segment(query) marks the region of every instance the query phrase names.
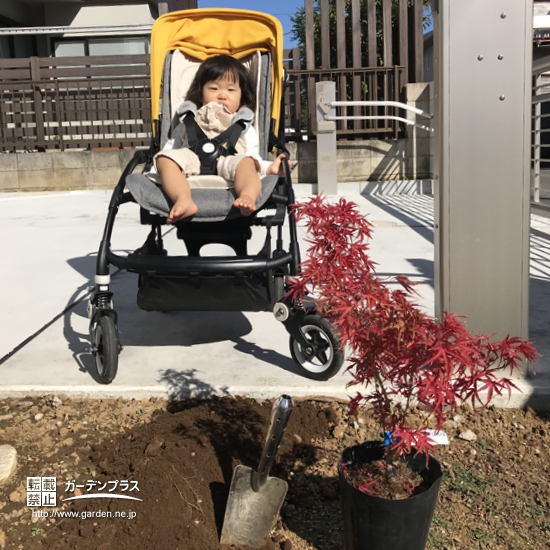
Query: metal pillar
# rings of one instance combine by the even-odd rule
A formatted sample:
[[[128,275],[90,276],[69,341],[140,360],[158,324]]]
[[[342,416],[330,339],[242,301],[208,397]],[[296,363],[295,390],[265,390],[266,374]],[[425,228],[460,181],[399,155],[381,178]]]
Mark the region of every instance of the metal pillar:
[[[436,316],[443,310],[467,316],[468,328],[476,333],[491,333],[501,337],[509,333],[523,337],[528,336],[529,228],[529,179],[533,0],[439,0],[434,3],[435,130],[435,264]]]
[[[316,111],[317,133],[316,137],[317,143],[317,167],[318,195],[337,195],[337,159],[336,126],[335,122],[326,120],[327,116],[335,117],[335,109],[329,105],[335,101],[336,96],[335,91],[335,83],[327,81],[316,82]]]

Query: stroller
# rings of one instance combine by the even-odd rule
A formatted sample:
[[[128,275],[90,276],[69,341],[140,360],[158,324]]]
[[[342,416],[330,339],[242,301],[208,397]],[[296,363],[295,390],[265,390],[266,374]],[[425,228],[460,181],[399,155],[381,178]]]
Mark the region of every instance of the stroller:
[[[110,265],[138,274],[137,306],[146,311],[272,311],[276,319],[284,325],[290,335],[290,352],[301,373],[312,380],[327,380],[339,371],[344,359],[339,339],[327,321],[305,304],[293,302],[287,295],[289,282],[299,273],[300,255],[295,220],[291,208],[294,196],[281,118],[284,114],[283,89],[282,29],[279,21],[270,15],[251,11],[218,8],[188,10],[164,14],[154,23],[151,38],[151,87],[153,138],[150,149],[137,151],[123,172],[111,197],[104,231],[98,252],[94,290],[88,305],[91,348],[100,382],[110,384],[116,376],[121,346],[110,284]],[[192,197],[199,210],[193,219],[176,222],[177,237],[183,241],[188,255],[169,256],[164,246],[162,229],[172,204],[162,189],[147,176],[154,154],[160,150],[173,133],[178,118],[174,116],[201,61],[218,53],[232,55],[248,67],[256,84],[257,105],[254,123],[260,140],[260,153],[265,159],[269,150],[276,148],[287,155],[283,163],[285,177],[267,176],[262,179],[262,189],[253,214],[245,218],[234,205],[235,193],[218,175],[191,176]],[[144,244],[134,252],[122,257],[110,250],[110,241],[118,208],[129,201],[140,205],[140,222],[151,227]],[[212,243],[228,245],[237,254],[232,256],[200,256],[202,246]],[[265,229],[265,241],[259,253],[250,255],[246,248],[254,227]],[[283,249],[283,228],[288,229],[289,251]],[[275,247],[272,246],[272,232],[276,232]],[[141,173],[133,172],[144,164]]]

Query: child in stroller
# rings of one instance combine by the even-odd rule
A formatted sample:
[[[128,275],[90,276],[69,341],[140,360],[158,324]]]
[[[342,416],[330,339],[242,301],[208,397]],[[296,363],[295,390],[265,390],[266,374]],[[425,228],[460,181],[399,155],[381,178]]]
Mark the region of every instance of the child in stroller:
[[[144,311],[209,311],[270,312],[288,330],[290,352],[301,375],[316,380],[327,380],[339,371],[345,358],[340,341],[333,327],[308,304],[295,300],[288,291],[301,263],[296,221],[292,206],[295,201],[282,124],[284,119],[282,27],[273,16],[252,11],[212,8],[167,13],[156,20],[151,37],[151,108],[153,139],[149,150],[137,150],[122,174],[112,196],[98,253],[94,289],[88,307],[91,348],[99,381],[110,384],[116,376],[121,345],[111,285],[110,265],[138,274],[137,306]],[[139,203],[141,224],[152,226],[143,246],[126,255],[111,250],[111,237],[119,208],[130,201]],[[230,128],[217,128],[223,135],[207,137],[195,120],[196,107],[204,104],[211,111],[223,114],[231,121]],[[238,83],[240,90],[231,89],[240,99],[211,95],[205,84],[221,81]],[[213,243],[229,246],[235,253],[216,256],[202,255],[202,247]],[[186,252],[178,255],[169,254],[164,242],[167,233],[182,241]],[[263,245],[253,253],[247,250],[253,227],[257,236],[265,235]],[[246,66],[255,83],[252,94],[240,67],[234,65],[235,60]],[[280,153],[272,163],[261,159],[276,147]],[[239,181],[239,169],[248,165],[249,176]],[[176,230],[162,233],[167,220]],[[188,160],[195,164],[192,171],[185,165]],[[229,167],[229,178],[219,177]],[[197,84],[193,92],[189,85],[194,80]],[[158,170],[151,170],[155,157]],[[247,108],[257,103],[255,112]],[[201,160],[190,154],[192,148]],[[133,172],[142,165],[142,173]],[[258,196],[258,178],[262,182]],[[253,122],[258,134],[250,129]],[[183,153],[187,160],[177,160]]]
[[[209,58],[201,64],[189,89],[186,100],[194,103],[198,109],[195,119],[200,128],[210,137],[215,133],[227,130],[235,114],[243,107],[254,111],[256,101],[253,84],[250,74],[240,62],[227,55],[220,55]],[[216,162],[217,173],[229,182],[233,182],[237,198],[233,204],[244,216],[248,216],[256,210],[256,202],[261,192],[261,183],[260,176],[271,175],[285,176],[281,164],[284,154],[280,154],[274,162],[264,161],[259,154],[259,145],[257,133],[252,125],[249,125],[235,144],[235,155],[219,156]],[[200,158],[189,148],[174,148],[175,139],[173,137],[154,158],[155,168],[159,173],[163,188],[173,204],[166,222],[172,224],[197,213],[198,207],[193,201],[187,176],[200,173]]]

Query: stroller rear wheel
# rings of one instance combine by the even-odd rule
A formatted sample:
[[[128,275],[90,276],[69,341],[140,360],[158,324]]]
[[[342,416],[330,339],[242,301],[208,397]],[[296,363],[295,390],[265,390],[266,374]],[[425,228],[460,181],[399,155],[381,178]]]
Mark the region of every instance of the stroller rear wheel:
[[[92,343],[98,377],[102,383],[107,384],[111,383],[114,379],[117,373],[118,365],[118,357],[120,348],[114,319],[109,316],[101,316],[92,331]]]
[[[339,339],[335,334],[334,330],[326,320],[315,315],[306,315],[300,327],[305,339],[312,344],[304,349],[301,344],[296,341],[293,336],[290,336],[290,350],[292,356],[304,375],[311,379],[318,380],[327,380],[337,374],[343,364],[344,356]]]

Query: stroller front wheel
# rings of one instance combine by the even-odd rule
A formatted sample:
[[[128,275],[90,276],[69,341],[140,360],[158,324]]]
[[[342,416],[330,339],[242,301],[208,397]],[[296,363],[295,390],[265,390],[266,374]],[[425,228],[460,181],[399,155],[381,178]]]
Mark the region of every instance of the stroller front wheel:
[[[97,373],[99,378],[102,383],[107,384],[111,383],[114,379],[117,373],[118,365],[118,357],[120,348],[114,319],[109,316],[101,316],[92,331],[92,343]]]
[[[315,315],[306,315],[300,327],[305,339],[312,345],[304,347],[290,335],[290,351],[293,359],[306,377],[316,380],[327,380],[337,374],[343,364],[344,356],[340,341],[328,321]]]

